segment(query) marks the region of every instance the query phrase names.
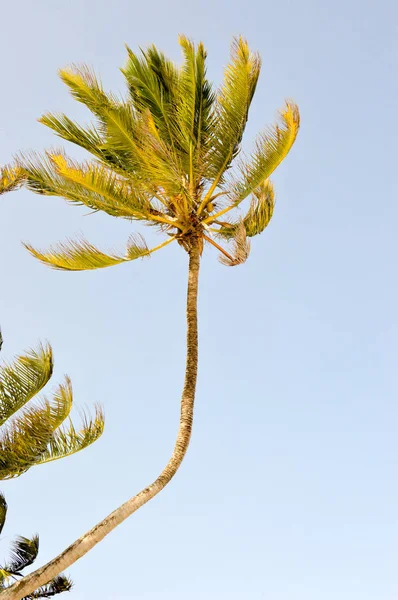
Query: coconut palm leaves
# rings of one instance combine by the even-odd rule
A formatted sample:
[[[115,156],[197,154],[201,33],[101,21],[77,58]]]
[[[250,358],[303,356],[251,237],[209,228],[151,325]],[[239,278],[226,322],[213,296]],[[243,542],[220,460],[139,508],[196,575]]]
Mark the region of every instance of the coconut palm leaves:
[[[101,409],[96,409],[94,417],[83,416],[82,428],[77,431],[69,418],[73,400],[70,380],[66,378],[64,383],[59,386],[53,394],[51,400],[45,398],[32,404],[31,402],[50,380],[53,369],[53,359],[51,347],[47,344],[18,357],[13,363],[4,365],[0,370],[0,479],[8,479],[19,476],[33,466],[71,455],[85,448],[98,439],[103,432],[104,420]]]
[[[19,536],[12,543],[10,560],[0,567],[0,591],[6,589],[11,584],[15,582],[19,577],[23,577],[23,571],[34,563],[38,555],[39,549],[39,537],[36,535],[31,538]],[[31,600],[41,598],[50,598],[62,592],[69,591],[72,587],[72,582],[65,575],[59,575],[46,585],[42,586],[27,596],[22,600]],[[7,503],[2,493],[0,493],[0,535],[2,531],[5,523],[7,512]]]
[[[271,220],[275,196],[269,178],[288,153],[294,142],[299,128],[299,111],[294,103],[288,101],[280,114],[278,123],[259,135],[252,156],[237,161],[250,106],[260,73],[261,61],[242,38],[235,39],[232,45],[230,62],[225,70],[224,80],[219,90],[215,90],[206,75],[206,52],[202,44],[196,45],[182,35],[179,40],[183,54],[183,64],[179,67],[153,46],[137,54],[127,47],[128,57],[123,71],[128,89],[128,97],[124,100],[104,91],[101,81],[89,67],[74,66],[60,71],[60,76],[73,96],[91,111],[95,122],[84,128],[62,114],[46,114],[40,120],[59,136],[82,147],[94,157],[91,161],[79,163],[67,157],[63,151],[48,151],[44,156],[32,154],[20,158],[19,167],[24,170],[29,188],[40,194],[61,196],[71,203],[84,205],[95,211],[103,211],[111,215],[156,226],[169,236],[167,242],[149,250],[143,240],[129,242],[125,254],[106,253],[85,240],[69,241],[47,251],[40,251],[27,244],[28,250],[41,261],[58,269],[71,270],[94,269],[123,263],[149,254],[172,241],[176,241],[189,252],[192,236],[200,238],[200,247],[207,243],[220,249],[224,264],[235,265],[245,261],[250,250],[246,238],[260,234]],[[247,213],[230,219],[231,213],[250,195],[252,199]],[[232,241],[232,252],[218,245],[216,238]]]
[[[11,166],[7,165],[1,168],[0,169],[0,195],[13,190],[17,189],[22,183],[24,175],[24,170],[17,166]]]

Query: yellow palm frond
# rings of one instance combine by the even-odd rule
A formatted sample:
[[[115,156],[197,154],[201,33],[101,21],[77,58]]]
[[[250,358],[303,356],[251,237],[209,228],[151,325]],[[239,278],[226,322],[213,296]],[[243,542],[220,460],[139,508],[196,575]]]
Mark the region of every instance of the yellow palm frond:
[[[24,177],[24,171],[19,166],[15,165],[4,165],[0,170],[0,195],[5,193],[16,189],[22,184]]]
[[[247,237],[252,237],[263,232],[268,225],[272,217],[275,203],[275,197],[274,188],[270,180],[267,180],[254,190],[252,199],[249,210],[243,221],[246,231]]]
[[[36,258],[45,264],[59,270],[75,271],[90,270],[107,267],[131,261],[149,255],[149,251],[144,239],[138,235],[130,236],[125,255],[121,256],[117,254],[106,254],[101,251],[95,246],[83,238],[77,240],[69,240],[63,243],[58,243],[56,246],[50,247],[48,251],[41,251],[36,249],[28,243],[24,244],[25,248]]]
[[[232,196],[237,205],[269,178],[272,173],[288,154],[296,138],[299,129],[300,119],[298,107],[293,103],[288,102],[285,109],[280,112],[280,120],[278,124],[262,133],[258,138],[256,144],[256,148],[251,158],[247,163],[242,161],[240,168],[242,175],[242,179],[236,182],[233,187]]]

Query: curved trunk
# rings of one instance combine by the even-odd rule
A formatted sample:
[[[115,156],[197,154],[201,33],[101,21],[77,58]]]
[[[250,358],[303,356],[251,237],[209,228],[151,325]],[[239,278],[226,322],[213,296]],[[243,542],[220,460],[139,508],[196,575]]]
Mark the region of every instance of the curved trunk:
[[[197,376],[198,354],[197,299],[198,293],[198,281],[200,261],[199,240],[195,239],[189,254],[189,265],[187,303],[187,350],[185,379],[181,402],[180,424],[174,449],[171,457],[167,465],[155,481],[123,504],[71,545],[63,552],[45,565],[30,574],[0,593],[1,600],[20,600],[61,573],[89,551],[109,533],[126,519],[160,492],[170,481],[178,470],[186,453],[190,440],[192,428],[194,403]]]

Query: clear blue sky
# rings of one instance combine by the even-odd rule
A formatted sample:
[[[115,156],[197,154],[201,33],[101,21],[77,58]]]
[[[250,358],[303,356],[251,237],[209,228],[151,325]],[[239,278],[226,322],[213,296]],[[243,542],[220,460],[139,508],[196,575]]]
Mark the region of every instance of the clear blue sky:
[[[2,3],[0,126],[0,163],[21,149],[42,149],[60,142],[35,119],[47,110],[62,111],[85,122],[87,115],[57,78],[56,69],[72,62],[88,62],[100,72],[106,89],[125,91],[119,68],[125,60],[124,42],[133,48],[153,42],[178,61],[177,33],[182,32],[209,47],[209,77],[219,83],[233,34],[242,33],[263,57],[262,75],[250,117],[245,144],[249,146],[255,132],[271,121],[287,96],[299,103],[303,123],[295,148],[274,177],[278,197],[275,215],[267,231],[253,241],[251,258],[245,266],[228,270],[209,249],[204,256],[200,296],[200,368],[194,436],[184,465],[171,486],[69,570],[76,585],[70,599],[211,600],[396,600],[398,548],[397,221],[397,58],[398,10],[393,0],[277,1],[176,0],[147,2],[87,0]],[[53,556],[158,474],[172,449],[178,421],[179,400],[184,368],[186,254],[172,246],[149,260],[90,273],[72,274],[51,271],[33,260],[20,246],[21,239],[43,246],[80,231],[104,248],[123,247],[131,226],[105,215],[84,216],[87,210],[67,206],[61,198],[41,198],[25,191],[2,198],[0,205],[0,320],[5,338],[4,359],[46,338],[53,344],[56,362],[55,383],[66,372],[72,377],[77,405],[103,403],[107,420],[104,438],[82,455],[30,471],[20,479],[2,484],[10,506],[0,556],[14,534],[41,534],[41,562]]]

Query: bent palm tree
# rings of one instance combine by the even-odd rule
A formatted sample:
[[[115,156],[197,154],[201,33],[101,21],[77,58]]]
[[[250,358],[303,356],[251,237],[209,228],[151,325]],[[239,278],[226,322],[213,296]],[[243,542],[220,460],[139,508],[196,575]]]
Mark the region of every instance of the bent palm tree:
[[[22,571],[33,564],[37,557],[39,550],[39,537],[36,535],[31,538],[27,538],[20,536],[13,542],[10,560],[0,568],[0,590],[6,590],[12,582],[23,576]],[[69,578],[63,575],[59,575],[47,584],[35,590],[22,600],[32,600],[42,598],[49,598],[66,591],[70,591],[72,587],[72,583]],[[5,523],[7,512],[7,503],[2,493],[0,493],[0,533],[1,535]]]
[[[98,408],[93,419],[84,416],[82,429],[76,430],[70,419],[67,426],[64,425],[71,411],[73,399],[71,384],[69,378],[55,390],[51,401],[45,398],[32,404],[31,400],[39,393],[50,380],[53,369],[53,359],[51,347],[47,345],[20,356],[11,364],[7,364],[0,369],[0,480],[18,477],[32,467],[69,456],[87,447],[99,438],[103,431],[104,421],[102,411]],[[2,344],[2,337],[0,331],[0,349]]]
[[[46,114],[40,120],[62,138],[78,145],[93,155],[94,160],[79,163],[69,158],[61,151],[22,157],[19,163],[25,170],[28,188],[39,194],[60,196],[72,203],[88,206],[92,210],[154,226],[167,236],[157,247],[149,249],[141,235],[130,236],[125,254],[107,254],[84,239],[66,242],[44,251],[25,245],[34,256],[52,267],[65,270],[85,270],[111,266],[146,256],[176,241],[189,255],[187,303],[187,352],[185,381],[182,394],[180,424],[174,451],[166,467],[153,483],[126,502],[52,561],[13,586],[4,598],[17,599],[48,580],[82,556],[119,524],[163,489],[177,471],[186,452],[191,435],[198,359],[197,300],[200,259],[205,244],[220,250],[222,263],[231,266],[243,263],[249,253],[249,238],[261,233],[271,220],[274,204],[274,191],[268,178],[289,152],[298,132],[299,112],[294,103],[286,103],[278,124],[259,135],[252,156],[236,161],[260,71],[260,57],[249,50],[247,43],[241,38],[234,40],[230,62],[225,71],[224,82],[219,91],[214,91],[206,76],[206,53],[202,44],[196,46],[183,36],[179,40],[185,59],[180,69],[153,46],[137,55],[128,48],[128,60],[123,71],[129,90],[128,99],[120,99],[105,92],[98,78],[86,66],[60,70],[60,76],[74,97],[88,107],[96,119],[95,125],[83,127],[62,114]],[[251,201],[245,216],[230,217],[249,196]],[[223,239],[228,247],[220,245]]]

